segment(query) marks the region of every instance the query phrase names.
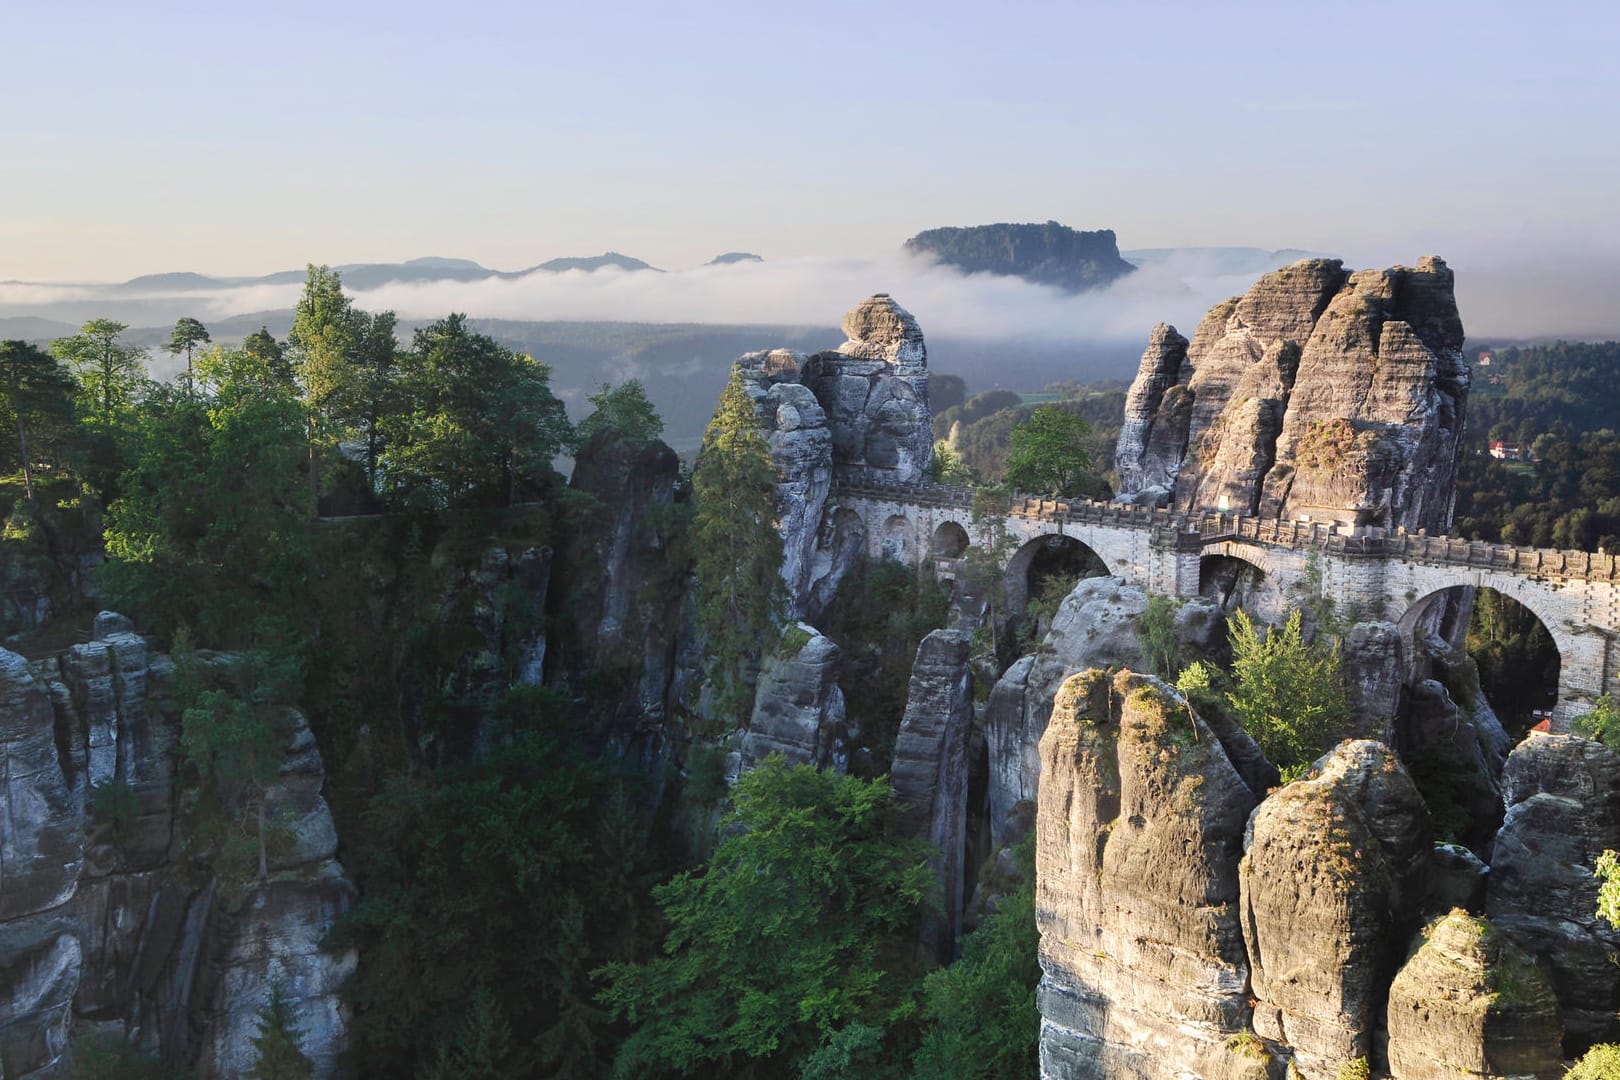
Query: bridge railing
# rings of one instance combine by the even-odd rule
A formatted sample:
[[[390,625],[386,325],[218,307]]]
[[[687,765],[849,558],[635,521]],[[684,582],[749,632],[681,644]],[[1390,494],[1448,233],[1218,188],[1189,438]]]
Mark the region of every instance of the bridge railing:
[[[1620,581],[1620,556],[1601,552],[1531,548],[1370,528],[1348,529],[1328,523],[1262,518],[1233,514],[1192,514],[1161,508],[1085,499],[1046,498],[1018,494],[1007,497],[1007,516],[1065,524],[1074,523],[1154,530],[1156,535],[1183,537],[1194,544],[1239,540],[1292,549],[1319,549],[1330,553],[1386,557],[1571,580]],[[889,474],[862,467],[837,469],[832,488],[844,494],[931,507],[972,509],[976,489],[928,482],[899,482]]]

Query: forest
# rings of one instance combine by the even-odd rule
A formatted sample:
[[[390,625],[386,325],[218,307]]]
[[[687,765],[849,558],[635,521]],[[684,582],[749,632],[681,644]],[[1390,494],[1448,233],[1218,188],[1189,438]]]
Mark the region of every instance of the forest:
[[[782,546],[772,523],[775,476],[749,401],[734,378],[690,470],[683,466],[637,542],[655,553],[636,602],[697,628],[707,700],[653,734],[625,685],[635,660],[570,643],[616,511],[578,482],[593,471],[660,460],[662,424],[637,382],[601,387],[576,427],[550,389],[548,368],[447,315],[400,342],[393,315],[356,310],[334,271],[312,266],[287,340],[259,331],[234,349],[213,344],[200,321],[181,319],[168,346],[187,366],[172,383],[153,384],[118,323],[96,319],[47,350],[13,340],[0,344],[0,402],[14,436],[2,551],[8,580],[45,581],[55,618],[12,643],[40,656],[72,637],[98,607],[124,611],[175,661],[189,853],[231,890],[262,883],[287,826],[267,815],[265,793],[283,762],[288,706],[306,715],[327,766],[327,791],[358,902],[331,928],[326,947],[360,957],[342,993],[351,1008],[351,1065],[360,1077],[738,1076],[991,1078],[1031,1075],[1038,1039],[1032,847],[983,874],[987,899],[942,964],[918,944],[933,907],[926,846],[898,834],[886,772],[918,642],[947,619],[944,597],[895,564],[869,563],[848,575],[819,627],[847,652],[851,717],[865,741],[847,776],[769,760],[728,783],[720,736],[746,719],[763,652],[794,647],[780,627]],[[1535,449],[1526,465],[1467,457],[1458,529],[1517,542],[1614,543],[1620,445],[1594,401],[1613,400],[1620,349],[1611,344],[1500,351],[1501,391],[1476,397],[1475,441],[1513,438]],[[1056,386],[1039,395],[977,394],[945,376],[935,428],[940,479],[1104,498],[1124,394],[1115,387]],[[1162,604],[1142,619],[1153,666],[1206,712],[1239,722],[1290,777],[1321,753],[1347,709],[1335,650],[1302,636],[1299,620],[1263,636],[1239,613],[1229,625],[1231,665],[1182,662]],[[1485,602],[1476,656],[1488,687],[1538,657],[1537,626]],[[537,611],[520,575],[481,593],[467,586],[494,546],[552,553],[570,569]],[[257,1077],[309,1076],[290,1013],[275,999],[262,1009]],[[78,1077],[180,1075],[127,1047],[88,1041],[74,1060]],[[132,796],[111,780],[92,793],[96,811],[116,832]],[[1069,580],[1030,605],[1019,644],[1031,645]],[[552,466],[563,452],[578,462],[572,486]],[[78,571],[105,545],[93,584]],[[965,568],[993,585],[993,559]]]

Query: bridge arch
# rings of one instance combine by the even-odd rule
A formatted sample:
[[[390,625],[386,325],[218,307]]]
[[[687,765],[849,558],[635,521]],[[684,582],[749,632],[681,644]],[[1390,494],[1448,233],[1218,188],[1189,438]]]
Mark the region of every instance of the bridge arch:
[[[946,519],[935,528],[930,541],[930,553],[939,558],[959,559],[964,555],[970,543],[969,533],[961,523],[953,519]]]
[[[1515,595],[1488,584],[1462,584],[1442,585],[1412,600],[1398,621],[1402,643],[1411,660],[1420,656],[1422,636],[1434,633],[1447,642],[1461,640],[1472,633],[1486,638],[1477,649],[1468,650],[1479,668],[1486,697],[1515,742],[1532,724],[1557,706],[1568,654],[1554,623],[1536,609],[1538,597],[1524,590]],[[1493,677],[1493,665],[1512,667],[1510,678]]]
[[[1028,607],[1030,599],[1048,583],[1066,583],[1069,590],[1084,578],[1112,574],[1109,566],[1093,547],[1081,540],[1067,534],[1054,532],[1038,536],[1024,543],[1009,559],[1005,578],[1008,609],[1014,619],[1022,617]]]

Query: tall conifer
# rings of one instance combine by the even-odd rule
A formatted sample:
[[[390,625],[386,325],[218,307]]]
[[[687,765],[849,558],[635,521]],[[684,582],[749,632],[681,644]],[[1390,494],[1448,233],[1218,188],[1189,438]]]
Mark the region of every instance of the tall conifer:
[[[739,371],[734,370],[705,435],[693,475],[695,510],[693,525],[699,630],[703,634],[706,672],[713,689],[716,719],[747,721],[762,646],[774,641],[776,621],[784,600],[782,541],[776,527],[776,474],[751,400],[745,391]]]

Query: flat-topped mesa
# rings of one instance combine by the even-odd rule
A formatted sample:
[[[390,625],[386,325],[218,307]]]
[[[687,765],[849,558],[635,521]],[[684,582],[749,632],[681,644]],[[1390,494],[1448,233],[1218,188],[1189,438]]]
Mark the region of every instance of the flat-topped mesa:
[[[1188,343],[1170,326],[1156,328],[1130,392],[1118,450],[1122,499],[1201,510],[1446,532],[1450,526],[1469,380],[1462,354],[1463,332],[1455,301],[1452,271],[1437,257],[1423,257],[1416,267],[1348,272],[1339,260],[1307,259],[1263,276],[1245,295],[1212,307]]]

